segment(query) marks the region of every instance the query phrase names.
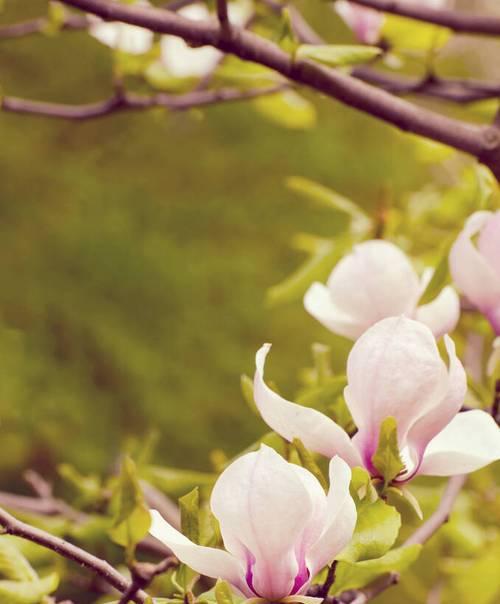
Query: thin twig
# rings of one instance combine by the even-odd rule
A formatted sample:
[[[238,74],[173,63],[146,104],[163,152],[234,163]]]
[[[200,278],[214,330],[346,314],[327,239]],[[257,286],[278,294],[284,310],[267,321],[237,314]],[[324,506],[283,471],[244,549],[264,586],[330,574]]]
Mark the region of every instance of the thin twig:
[[[243,101],[263,96],[274,94],[284,89],[289,84],[284,83],[268,87],[262,87],[244,90],[225,88],[213,90],[201,90],[179,95],[173,95],[162,93],[149,96],[129,93],[118,94],[105,100],[94,103],[75,105],[51,103],[6,96],[0,100],[0,110],[8,112],[29,114],[47,117],[81,121],[103,117],[115,113],[125,111],[150,109],[156,107],[161,107],[174,111],[183,111],[194,108],[229,102]]]
[[[445,27],[456,32],[496,36],[500,35],[500,18],[495,15],[483,15],[476,12],[466,12],[443,8],[433,8],[416,1],[398,0],[351,0],[353,3],[384,12],[386,12]]]
[[[126,604],[131,601],[133,601],[138,592],[148,587],[155,577],[178,565],[178,561],[175,557],[171,556],[166,558],[156,565],[145,563],[138,563],[131,568],[133,582],[123,594],[118,604]]]
[[[39,17],[34,19],[28,20],[23,22],[5,25],[0,25],[0,39],[6,39],[19,38],[37,33],[41,33],[45,32],[50,23],[46,17]],[[59,27],[63,30],[77,30],[84,29],[89,26],[89,21],[86,16],[74,15],[67,15]]]
[[[22,538],[42,546],[88,569],[103,578],[108,583],[119,591],[123,593],[130,587],[131,583],[107,562],[66,541],[37,528],[18,520],[4,510],[0,508],[0,524],[3,528],[5,533]],[[144,604],[148,595],[139,589],[132,599],[138,604]]]

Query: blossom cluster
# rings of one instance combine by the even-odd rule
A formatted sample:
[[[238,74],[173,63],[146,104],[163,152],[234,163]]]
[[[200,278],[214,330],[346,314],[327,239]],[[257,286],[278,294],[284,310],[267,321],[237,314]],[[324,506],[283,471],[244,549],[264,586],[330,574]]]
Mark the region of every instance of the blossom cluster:
[[[219,524],[225,550],[195,544],[152,510],[151,534],[168,546],[180,560],[202,575],[227,580],[240,596],[267,600],[308,602],[307,589],[316,574],[335,559],[351,540],[357,519],[356,507],[349,490],[352,468],[363,467],[376,483],[387,479],[375,458],[387,420],[395,421],[398,452],[402,467],[388,482],[397,487],[419,475],[448,476],[472,472],[500,458],[500,431],[491,414],[480,409],[464,410],[464,401],[467,391],[467,375],[447,332],[454,330],[460,316],[460,299],[453,286],[446,286],[432,302],[419,306],[419,300],[433,274],[426,270],[420,279],[407,256],[393,244],[375,239],[358,245],[336,265],[325,286],[315,282],[305,295],[304,305],[309,313],[332,331],[355,341],[347,361],[347,384],[343,395],[357,430],[352,435],[320,411],[288,401],[268,386],[264,379],[264,363],[271,346],[267,343],[257,352],[253,399],[264,421],[288,442],[298,438],[307,448],[329,459],[329,489],[327,494],[311,471],[285,460],[277,452],[263,444],[259,450],[242,455],[222,472],[211,494],[211,509]],[[500,334],[500,211],[477,213],[470,217],[451,249],[449,260],[451,273],[458,289],[487,317],[496,333]],[[442,360],[438,345],[441,338],[447,353],[447,364]]]

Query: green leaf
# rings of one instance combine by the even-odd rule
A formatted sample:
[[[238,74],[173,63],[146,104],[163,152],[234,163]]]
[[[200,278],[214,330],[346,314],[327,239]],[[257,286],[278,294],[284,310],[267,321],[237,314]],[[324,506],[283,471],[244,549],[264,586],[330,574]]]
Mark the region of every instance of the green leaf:
[[[420,22],[396,15],[386,13],[382,30],[382,37],[390,42],[391,47],[395,50],[405,50],[416,51],[422,53],[438,50],[441,47],[449,40],[451,33],[449,29],[431,24]]]
[[[267,292],[267,302],[271,305],[275,305],[294,301],[301,298],[312,283],[317,280],[321,281],[327,278],[336,262],[342,253],[341,246],[330,240],[323,240],[318,246],[316,252],[307,259],[295,272],[280,283],[269,288]]]
[[[498,194],[499,189],[497,180],[490,169],[483,165],[478,163],[475,167],[475,173],[477,178],[478,190],[478,209],[487,209],[491,206],[490,202],[493,196]]]
[[[241,391],[243,395],[244,400],[250,409],[253,413],[260,417],[260,414],[255,403],[253,391],[253,380],[248,376],[243,373],[240,377],[240,385]]]
[[[359,508],[361,503],[370,504],[378,500],[379,496],[377,491],[373,485],[370,474],[363,468],[359,467],[352,468],[352,474],[350,486],[350,492]]]
[[[3,535],[0,539],[0,574],[7,579],[15,581],[38,581],[38,576],[28,561],[24,556],[10,540]]]
[[[295,176],[291,176],[286,179],[285,183],[288,188],[298,194],[301,195],[323,207],[344,213],[351,217],[355,221],[358,228],[368,230],[371,226],[371,220],[363,210],[352,201],[327,187],[303,177]]]
[[[141,468],[141,476],[146,480],[167,494],[173,497],[178,497],[183,495],[188,491],[198,486],[207,490],[212,487],[217,477],[215,473],[207,473],[160,466],[149,465]]]
[[[357,524],[351,541],[347,548],[340,554],[339,559],[351,562],[369,560],[383,556],[392,546],[396,541],[401,525],[401,517],[395,508],[378,499],[373,503],[361,506],[358,510]]]
[[[372,462],[374,466],[380,473],[383,478],[386,486],[403,471],[405,467],[400,455],[398,443],[397,428],[397,423],[395,417],[388,417],[381,423],[378,446],[376,451],[372,458]]]
[[[0,581],[0,602],[7,604],[39,604],[42,598],[55,591],[59,584],[59,577],[55,572],[43,578],[32,581]]]
[[[456,237],[451,238],[443,245],[439,260],[433,273],[432,277],[419,301],[419,305],[427,304],[435,299],[446,285],[449,279],[449,265],[448,260],[450,249]]]
[[[299,438],[294,438],[292,442],[293,447],[296,449],[298,456],[303,467],[312,473],[317,479],[323,488],[327,490],[328,486],[327,482],[321,470],[315,461],[310,451],[307,449]]]
[[[124,457],[121,472],[112,500],[115,507],[115,513],[113,517],[113,527],[108,531],[112,540],[119,545],[125,547],[130,558],[135,547],[146,535],[149,529],[151,522],[149,510],[145,503],[135,464],[130,457]]]
[[[423,519],[423,514],[418,501],[412,493],[407,488],[390,486],[385,491],[384,495],[386,500],[389,505],[393,506],[397,509],[405,523],[414,523]]]
[[[334,585],[334,595],[350,589],[357,589],[363,587],[372,582],[382,575],[392,572],[396,572],[400,573],[406,570],[418,557],[422,548],[422,545],[413,545],[399,548],[390,551],[380,558],[376,559],[357,562],[352,562],[339,560],[336,569],[336,579]]]
[[[233,597],[231,588],[227,581],[222,580],[218,579],[214,589],[215,596],[217,604],[233,604]]]
[[[276,94],[261,96],[251,101],[254,108],[262,116],[280,126],[292,129],[303,130],[313,128],[316,124],[316,110],[314,105],[296,92],[291,90],[285,90]]]
[[[83,475],[70,464],[64,463],[66,464],[60,464],[57,469],[60,476],[77,494],[79,503],[83,505],[90,503],[94,503],[102,498],[102,485],[100,479],[95,475]]]
[[[194,543],[200,543],[200,519],[199,515],[200,511],[199,504],[199,488],[195,487],[193,490],[179,499],[179,505],[181,516],[181,528],[184,535]]]
[[[335,67],[339,67],[355,65],[368,62],[381,55],[382,51],[378,47],[362,45],[313,45],[306,44],[299,46],[295,54],[296,58],[303,59],[308,59]]]

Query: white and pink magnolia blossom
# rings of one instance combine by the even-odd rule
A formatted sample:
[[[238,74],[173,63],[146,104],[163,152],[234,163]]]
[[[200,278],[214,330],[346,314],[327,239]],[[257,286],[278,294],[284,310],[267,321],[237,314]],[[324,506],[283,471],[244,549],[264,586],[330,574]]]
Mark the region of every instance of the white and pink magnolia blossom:
[[[96,17],[91,17],[91,23],[89,27],[89,34],[103,44],[112,48],[129,54],[138,55],[148,52],[152,47],[154,36],[153,32],[147,29],[137,26],[121,22],[109,22]],[[145,0],[140,0],[137,4],[144,6],[149,6],[149,2]]]
[[[263,445],[258,451],[243,455],[226,468],[217,481],[211,496],[211,510],[219,522],[225,550],[196,545],[166,522],[156,510],[151,512],[152,519],[151,534],[171,549],[180,560],[202,575],[226,580],[241,594],[249,598],[259,597],[275,603],[293,595],[293,601],[306,601],[311,600],[303,595],[315,574],[330,562],[350,541],[356,522],[356,509],[349,492],[351,472],[347,464],[337,456],[330,461],[330,489],[327,496],[317,480],[308,470],[287,462],[272,449]]]
[[[496,334],[500,336],[500,211],[495,212],[479,211],[470,216],[451,249],[449,259],[449,264],[452,277],[457,287],[489,320]]]
[[[171,76],[182,78],[200,78],[208,74],[216,67],[223,56],[222,52],[212,47],[207,46],[196,48],[189,46],[182,38],[166,35],[161,38],[161,63]],[[252,9],[250,0],[239,0],[228,5],[228,12],[230,23],[239,26],[243,26],[249,17]],[[205,4],[195,3],[180,9],[177,14],[194,21],[206,21],[212,17]]]
[[[429,327],[437,338],[453,330],[458,321],[460,310],[459,299],[454,289],[447,285],[431,303],[418,306],[418,302],[424,291],[432,275],[432,270],[426,269],[420,281],[409,259],[395,244],[381,240],[372,240],[356,245],[352,251],[338,262],[329,277],[326,285],[316,282],[311,285],[304,298],[305,309],[324,326],[331,331],[351,339],[356,339],[367,329],[381,319],[402,314],[420,321]]]
[[[445,335],[449,363],[448,368],[441,358],[432,332],[422,323],[403,317],[392,317],[379,322],[366,331],[354,345],[348,359],[347,368],[348,384],[344,390],[345,400],[358,430],[352,439],[340,426],[319,411],[287,401],[267,386],[264,380],[264,362],[271,345],[264,345],[257,353],[254,386],[255,402],[263,418],[270,427],[286,439],[300,438],[306,447],[329,458],[339,454],[350,466],[364,466],[374,477],[379,475],[371,459],[377,449],[381,424],[388,417],[396,418],[399,449],[406,469],[396,480],[404,483],[418,474],[445,476],[474,471],[500,458],[500,431],[490,414],[480,410],[460,412],[466,392],[466,378],[464,369],[456,355],[453,341]]]
[[[348,0],[337,0],[334,5],[335,10],[353,32],[356,38],[361,42],[368,44],[375,44],[379,41],[385,19],[384,13],[355,3]],[[437,9],[446,7],[450,4],[450,0],[421,0],[420,4],[428,7]]]

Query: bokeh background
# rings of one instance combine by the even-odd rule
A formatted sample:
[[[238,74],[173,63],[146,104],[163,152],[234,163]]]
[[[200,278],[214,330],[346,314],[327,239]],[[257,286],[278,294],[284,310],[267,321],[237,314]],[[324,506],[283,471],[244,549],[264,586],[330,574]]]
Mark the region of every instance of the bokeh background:
[[[343,193],[373,213],[389,199],[403,203],[415,191],[430,185],[453,186],[457,173],[452,164],[424,153],[414,139],[330,100],[307,96],[317,109],[315,128],[287,128],[267,119],[249,102],[172,115],[160,110],[141,113],[127,113],[82,123],[0,113],[0,325],[0,424],[4,454],[0,459],[0,484],[17,484],[20,468],[33,467],[50,474],[60,461],[72,462],[83,471],[105,471],[132,436],[141,441],[154,429],[161,435],[155,457],[162,464],[208,469],[210,451],[217,446],[232,455],[264,433],[265,428],[242,401],[239,374],[253,374],[253,354],[265,340],[276,345],[269,371],[287,394],[295,392],[298,370],[310,361],[310,343],[333,338],[304,312],[299,301],[271,308],[266,301],[266,289],[285,278],[305,257],[289,244],[298,231],[329,237],[337,232],[345,217],[307,204],[283,185],[287,177],[297,175],[313,179]],[[3,93],[43,100],[75,103],[90,102],[110,95],[113,54],[83,31],[0,41],[0,82]],[[481,55],[468,53],[470,42],[463,41],[442,53],[442,65],[448,73],[471,73],[480,78],[484,69]],[[334,41],[352,41],[350,34],[333,12],[308,5],[309,17]],[[44,14],[47,4],[41,0],[6,1],[0,22],[9,23]],[[469,119],[482,119],[471,110]]]

